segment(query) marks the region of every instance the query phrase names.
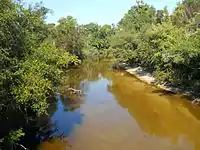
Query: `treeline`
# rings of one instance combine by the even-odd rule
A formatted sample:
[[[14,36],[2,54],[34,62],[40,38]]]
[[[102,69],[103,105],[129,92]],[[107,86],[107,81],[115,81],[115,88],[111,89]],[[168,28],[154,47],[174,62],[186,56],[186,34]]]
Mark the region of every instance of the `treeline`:
[[[71,66],[78,65],[83,58],[82,50],[83,48],[83,41],[81,31],[75,20],[70,17],[59,20],[58,25],[55,27],[50,24],[46,24],[45,21],[46,15],[50,10],[39,4],[30,5],[25,7],[21,1],[5,0],[1,0],[0,5],[0,81],[0,149],[19,149],[23,147],[20,142],[20,140],[26,137],[29,129],[29,125],[34,123],[36,127],[35,120],[41,116],[47,114],[48,102],[49,97],[55,92],[56,88],[59,84],[63,72]]]
[[[0,3],[0,81],[0,122],[1,126],[0,131],[0,149],[16,149],[24,147],[21,142],[23,139],[30,138],[28,134],[33,126],[36,137],[37,130],[41,130],[35,121],[42,116],[48,114],[48,108],[50,99],[57,89],[63,75],[67,77],[66,70],[79,64],[87,57],[104,56],[105,52],[104,51],[110,47],[109,37],[114,33],[113,27],[109,25],[100,26],[100,25],[93,23],[85,25],[79,25],[76,20],[71,16],[60,18],[57,23],[47,24],[45,21],[47,14],[52,12],[51,10],[43,6],[42,3],[38,3],[28,6],[23,1],[9,0],[1,0]],[[26,142],[24,146],[30,146]]]
[[[48,105],[48,99],[55,91],[63,74],[66,76],[65,70],[71,67],[80,64],[84,59],[98,57],[115,58],[116,60],[138,65],[152,72],[159,82],[166,83],[187,88],[197,92],[200,88],[200,65],[199,61],[200,55],[200,0],[185,0],[177,5],[173,13],[169,13],[167,9],[157,10],[152,6],[140,1],[129,10],[117,25],[99,25],[95,23],[91,23],[84,25],[77,24],[77,20],[70,16],[62,18],[55,24],[47,24],[45,21],[47,13],[52,11],[40,4],[29,5],[25,7],[21,1],[7,0],[0,0],[0,82],[0,149],[11,149],[20,146],[20,140],[27,136],[26,130],[33,121],[47,113]]]
[[[187,90],[194,91],[194,93],[198,94],[200,87],[200,14],[200,0],[185,0],[178,3],[176,7],[172,13],[169,13],[166,7],[160,10],[158,10],[152,6],[147,4],[142,1],[137,1],[136,5],[132,6],[116,26],[110,26],[106,25],[102,27],[98,27],[98,25],[92,24],[86,25],[89,26],[92,32],[88,35],[92,40],[87,48],[91,52],[99,56],[115,58],[117,61],[124,62],[140,66],[152,73],[160,83],[167,84],[180,87]]]
[[[121,20],[116,28],[114,36],[111,37],[111,42],[110,51],[113,51],[115,57],[122,61],[141,66],[151,72],[155,76],[158,81],[162,83],[180,87],[184,89],[191,90],[198,93],[200,89],[200,19],[200,0],[185,0],[177,4],[177,6],[172,13],[168,13],[167,7],[161,10],[157,10],[152,6],[140,1],[129,10]]]

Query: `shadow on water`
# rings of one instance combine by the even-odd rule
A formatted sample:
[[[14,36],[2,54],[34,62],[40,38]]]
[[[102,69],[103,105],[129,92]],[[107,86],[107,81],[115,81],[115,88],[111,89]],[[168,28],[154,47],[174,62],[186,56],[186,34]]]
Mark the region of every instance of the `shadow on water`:
[[[186,96],[178,95],[172,92],[169,92],[155,88],[140,82],[137,80],[126,77],[114,77],[112,81],[113,81],[113,85],[109,90],[113,93],[121,106],[127,109],[131,116],[135,118],[140,127],[144,132],[149,134],[154,135],[161,137],[167,137],[173,139],[173,141],[178,142],[181,136],[186,136],[188,140],[193,142],[197,150],[200,149],[200,137],[198,134],[200,131],[200,109],[194,109],[189,101],[186,101]],[[124,90],[128,88],[130,90]]]
[[[77,125],[81,125],[82,124],[84,115],[80,112],[80,106],[83,101],[82,97],[72,95],[66,90],[70,87],[77,89],[79,89],[84,92],[82,93],[87,93],[89,84],[88,80],[91,81],[98,81],[101,76],[100,74],[106,71],[108,71],[103,67],[106,67],[106,64],[101,65],[97,62],[95,63],[86,63],[81,66],[77,69],[73,69],[69,70],[70,72],[70,76],[66,76],[68,77],[62,82],[62,86],[60,88],[61,95],[57,95],[56,111],[51,115],[50,119],[52,124],[54,124],[53,130],[57,129],[56,130],[56,132],[51,136],[55,137],[58,136],[62,134],[64,138],[65,137],[69,136]]]
[[[156,93],[160,95],[161,96],[171,96],[176,95],[176,93],[171,91],[168,91],[160,89],[155,89],[157,90],[153,90],[152,93]]]
[[[168,91],[160,89],[156,89],[151,92],[154,93],[161,95],[159,96],[171,96],[178,95],[176,92]],[[183,95],[179,94],[181,99],[187,100],[186,99],[189,101],[192,101],[193,100],[192,96],[188,94],[189,95],[181,94]]]
[[[44,115],[39,118],[35,119],[28,123],[29,124],[23,128],[26,132],[25,136],[22,139],[20,143],[24,145],[26,147],[31,150],[35,150],[38,144],[43,143],[43,141],[50,141],[54,142],[57,141],[57,142],[64,137],[68,136],[73,130],[75,126],[82,123],[83,117],[79,110],[80,104],[80,100],[75,101],[67,98],[67,97],[62,95],[58,95],[55,97],[53,96],[48,100],[50,104],[48,112],[49,112],[49,115]],[[60,142],[60,144],[63,143],[67,143],[66,141],[64,142]],[[56,137],[59,139],[54,139]]]
[[[199,106],[196,106],[192,105],[192,101],[194,100],[192,96],[193,95],[177,94],[174,92],[164,90],[160,89],[156,89],[151,92],[154,93],[161,95],[159,96],[165,96],[169,98],[170,99],[171,99],[176,96],[177,98],[177,96],[182,100],[184,101],[181,101],[183,105],[184,104],[185,106],[189,106],[187,107],[188,111],[194,115],[194,117],[200,121],[200,119]]]
[[[167,91],[159,88],[156,88],[152,91],[150,92],[157,94],[161,96],[170,96],[179,95],[181,99],[188,100],[188,101],[192,101],[193,99],[191,95],[182,95],[178,94],[175,92],[171,91]],[[126,72],[123,74],[129,77],[134,77],[136,76]],[[151,88],[151,87],[155,85],[149,85],[145,83],[146,85],[147,86]],[[148,75],[148,73],[144,74],[140,74],[143,75]]]
[[[50,134],[46,134],[44,137],[40,135],[42,143],[38,149],[53,149],[57,148],[57,145],[64,145],[62,146],[66,148],[66,144],[63,144],[62,140],[60,141],[59,139],[63,139],[71,135],[76,127],[81,125],[83,123],[84,115],[85,114],[81,113],[80,107],[83,102],[84,104],[84,99],[83,101],[84,96],[79,96],[72,94],[68,91],[69,88],[80,89],[83,93],[87,93],[89,86],[89,81],[97,81],[101,78],[101,74],[107,71],[108,70],[104,67],[109,68],[110,62],[102,63],[104,64],[99,64],[98,62],[92,63],[84,62],[80,67],[71,69],[66,72],[67,75],[65,76],[64,77],[59,88],[59,93],[56,97],[56,101],[54,101],[50,104],[49,109],[49,115],[48,119],[50,125],[47,129]]]
[[[77,125],[81,125],[83,120],[83,115],[80,111],[79,106],[80,108],[81,101],[77,99],[76,101],[68,98],[65,96],[58,94],[55,98],[55,99],[50,100],[50,104],[48,112],[50,113],[47,117],[46,115],[41,117],[37,120],[36,121],[34,125],[28,127],[27,131],[29,131],[25,138],[23,142],[25,146],[28,142],[28,147],[33,150],[38,149],[40,150],[40,148],[37,148],[39,143],[45,143],[41,145],[45,147],[42,147],[49,150],[54,150],[55,148],[61,150],[65,150],[67,143],[67,141],[63,141],[63,138],[70,135],[74,129]]]
[[[49,123],[54,125],[49,128],[53,132],[50,137],[58,137],[61,135],[64,137],[68,137],[72,135],[76,142],[73,146],[74,150],[90,150],[94,149],[99,150],[107,150],[111,149],[120,150],[122,149],[127,150],[137,149],[144,150],[150,149],[163,150],[200,150],[200,109],[194,109],[184,97],[171,92],[164,91],[143,83],[122,71],[108,71],[110,63],[86,63],[78,69],[70,70],[70,75],[63,79],[63,82],[60,91],[61,95],[57,95],[57,102],[50,106]],[[53,139],[53,141],[46,141],[40,146],[44,146],[41,150],[61,149],[61,150],[66,148],[66,141],[64,142]],[[82,97],[75,97],[66,92],[69,87],[82,90],[86,95]],[[57,146],[62,146],[62,148],[57,148]]]

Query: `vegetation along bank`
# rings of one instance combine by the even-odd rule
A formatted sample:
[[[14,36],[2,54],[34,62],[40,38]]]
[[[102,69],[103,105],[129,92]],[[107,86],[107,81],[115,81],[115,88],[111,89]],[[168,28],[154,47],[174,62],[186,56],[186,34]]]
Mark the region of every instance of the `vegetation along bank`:
[[[91,23],[83,25],[78,24],[76,20],[71,15],[60,19],[56,24],[47,24],[45,21],[46,15],[52,11],[41,4],[34,4],[25,7],[21,1],[9,0],[1,0],[0,3],[0,94],[0,122],[1,126],[0,133],[0,149],[13,149],[17,147],[29,146],[24,141],[28,137],[28,129],[33,126],[36,132],[39,132],[38,125],[35,123],[38,118],[48,114],[49,99],[55,93],[63,75],[67,76],[67,70],[80,64],[84,59],[91,58],[101,59],[106,58],[113,59],[117,61],[139,66],[153,75],[158,83],[163,84],[168,84],[186,90],[191,91],[198,95],[200,88],[200,14],[200,0],[185,0],[177,4],[175,10],[170,14],[166,8],[159,10],[139,0],[136,5],[132,6],[117,25],[99,25],[95,23]]]

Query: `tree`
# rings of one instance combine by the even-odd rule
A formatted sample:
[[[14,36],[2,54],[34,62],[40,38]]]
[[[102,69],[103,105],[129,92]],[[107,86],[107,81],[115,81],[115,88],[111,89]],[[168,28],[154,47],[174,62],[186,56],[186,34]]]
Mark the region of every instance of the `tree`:
[[[62,18],[58,21],[58,25],[55,28],[56,31],[55,36],[55,40],[56,46],[64,49],[70,53],[75,55],[82,59],[84,57],[82,51],[82,50],[84,46],[83,35],[84,35],[83,32],[84,32],[82,28],[78,24],[76,20],[71,16],[66,17],[68,18]]]
[[[20,2],[16,2],[9,0],[2,0],[0,3],[1,6],[0,11],[0,85],[0,122],[1,126],[0,133],[0,149],[13,149],[13,146],[20,145],[18,143],[23,136],[27,136],[25,130],[30,123],[47,112],[48,104],[48,98],[55,90],[55,86],[59,85],[59,80],[63,70],[68,68],[70,64],[78,64],[79,62],[77,57],[62,49],[48,43],[48,34],[50,29],[53,30],[54,26],[48,27],[45,22],[45,18],[49,10],[40,4],[36,4],[25,8]]]
[[[191,23],[192,20],[193,22],[193,19],[197,20],[199,20],[194,17],[198,17],[198,15],[200,7],[200,1],[198,0],[185,0],[181,3],[179,3],[174,12],[172,16],[172,20],[174,24],[180,27],[180,26],[184,26]]]
[[[119,23],[119,27],[123,29],[123,30],[134,31],[138,32],[142,30],[144,28],[150,25],[155,22],[155,8],[146,4],[142,1],[137,1],[137,4],[131,7],[131,9],[125,15],[121,20]]]
[[[198,64],[199,56],[199,25],[200,21],[199,12],[200,0],[185,0],[177,5],[173,13],[170,16],[166,8],[162,10],[156,10],[152,7],[140,1],[128,11],[118,24],[118,30],[115,35],[111,39],[111,46],[116,58],[120,61],[125,61],[129,63],[133,63],[151,71],[158,81],[160,82],[191,89],[194,91],[198,91],[200,89],[199,68],[199,62]]]
[[[100,55],[107,56],[107,52],[110,46],[110,37],[115,33],[115,29],[111,26],[109,25],[105,25],[101,26],[97,24],[93,23],[90,23],[83,26],[85,30],[86,34],[86,44],[87,46],[86,51],[87,55],[95,55],[102,56]]]

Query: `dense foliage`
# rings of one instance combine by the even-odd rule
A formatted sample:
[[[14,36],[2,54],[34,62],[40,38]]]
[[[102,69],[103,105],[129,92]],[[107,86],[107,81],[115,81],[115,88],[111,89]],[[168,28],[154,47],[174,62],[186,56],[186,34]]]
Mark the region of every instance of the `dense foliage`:
[[[110,38],[113,34],[114,36],[114,26],[109,25],[105,25],[101,26],[97,24],[93,23],[88,23],[90,24],[83,25],[85,32],[85,46],[84,51],[86,56],[89,57],[95,57],[93,56],[100,57],[108,57],[109,55],[109,48],[111,43]]]
[[[79,63],[78,57],[79,55],[71,49],[62,45],[57,45],[56,39],[56,44],[52,44],[49,36],[50,35],[50,27],[45,22],[45,17],[49,10],[41,5],[37,4],[26,8],[19,2],[14,2],[10,0],[1,0],[0,3],[1,6],[0,11],[0,85],[0,122],[1,126],[0,133],[0,149],[12,149],[20,145],[18,142],[26,133],[24,127],[37,117],[47,113],[48,103],[48,98],[55,90],[56,85],[58,85],[63,69],[67,69],[71,65],[75,65]],[[71,41],[64,42],[69,45]],[[79,45],[75,42],[74,46]],[[73,48],[79,50],[81,48]],[[70,27],[76,25],[72,24]],[[67,34],[67,36],[73,36],[68,34]]]
[[[17,146],[20,146],[20,141],[26,134],[26,130],[31,122],[42,115],[47,114],[48,102],[49,98],[54,92],[59,84],[63,71],[67,77],[66,71],[70,66],[79,64],[84,58],[104,57],[115,58],[119,61],[127,62],[131,64],[135,64],[151,71],[158,81],[162,83],[170,84],[184,88],[187,88],[198,93],[200,86],[200,28],[200,0],[185,0],[179,3],[171,15],[166,8],[158,10],[142,1],[138,1],[124,16],[117,25],[99,25],[94,23],[90,23],[85,25],[78,25],[77,20],[70,16],[60,19],[57,23],[48,24],[45,22],[46,14],[51,11],[40,4],[31,5],[28,7],[24,7],[21,1],[5,0],[1,0],[0,3],[0,93],[0,122],[1,126],[0,133],[0,148],[12,149]]]
[[[177,6],[172,14],[170,16],[166,8],[162,10],[157,10],[151,6],[139,0],[136,5],[132,7],[122,19],[116,29],[116,34],[112,38],[111,43],[111,48],[115,55],[120,61],[124,61],[128,62],[132,64],[136,64],[145,68],[152,72],[159,82],[170,84],[198,92],[200,88],[200,65],[199,61],[200,57],[200,32],[199,27],[200,21],[199,17],[200,11],[200,1],[196,0],[185,0]]]

